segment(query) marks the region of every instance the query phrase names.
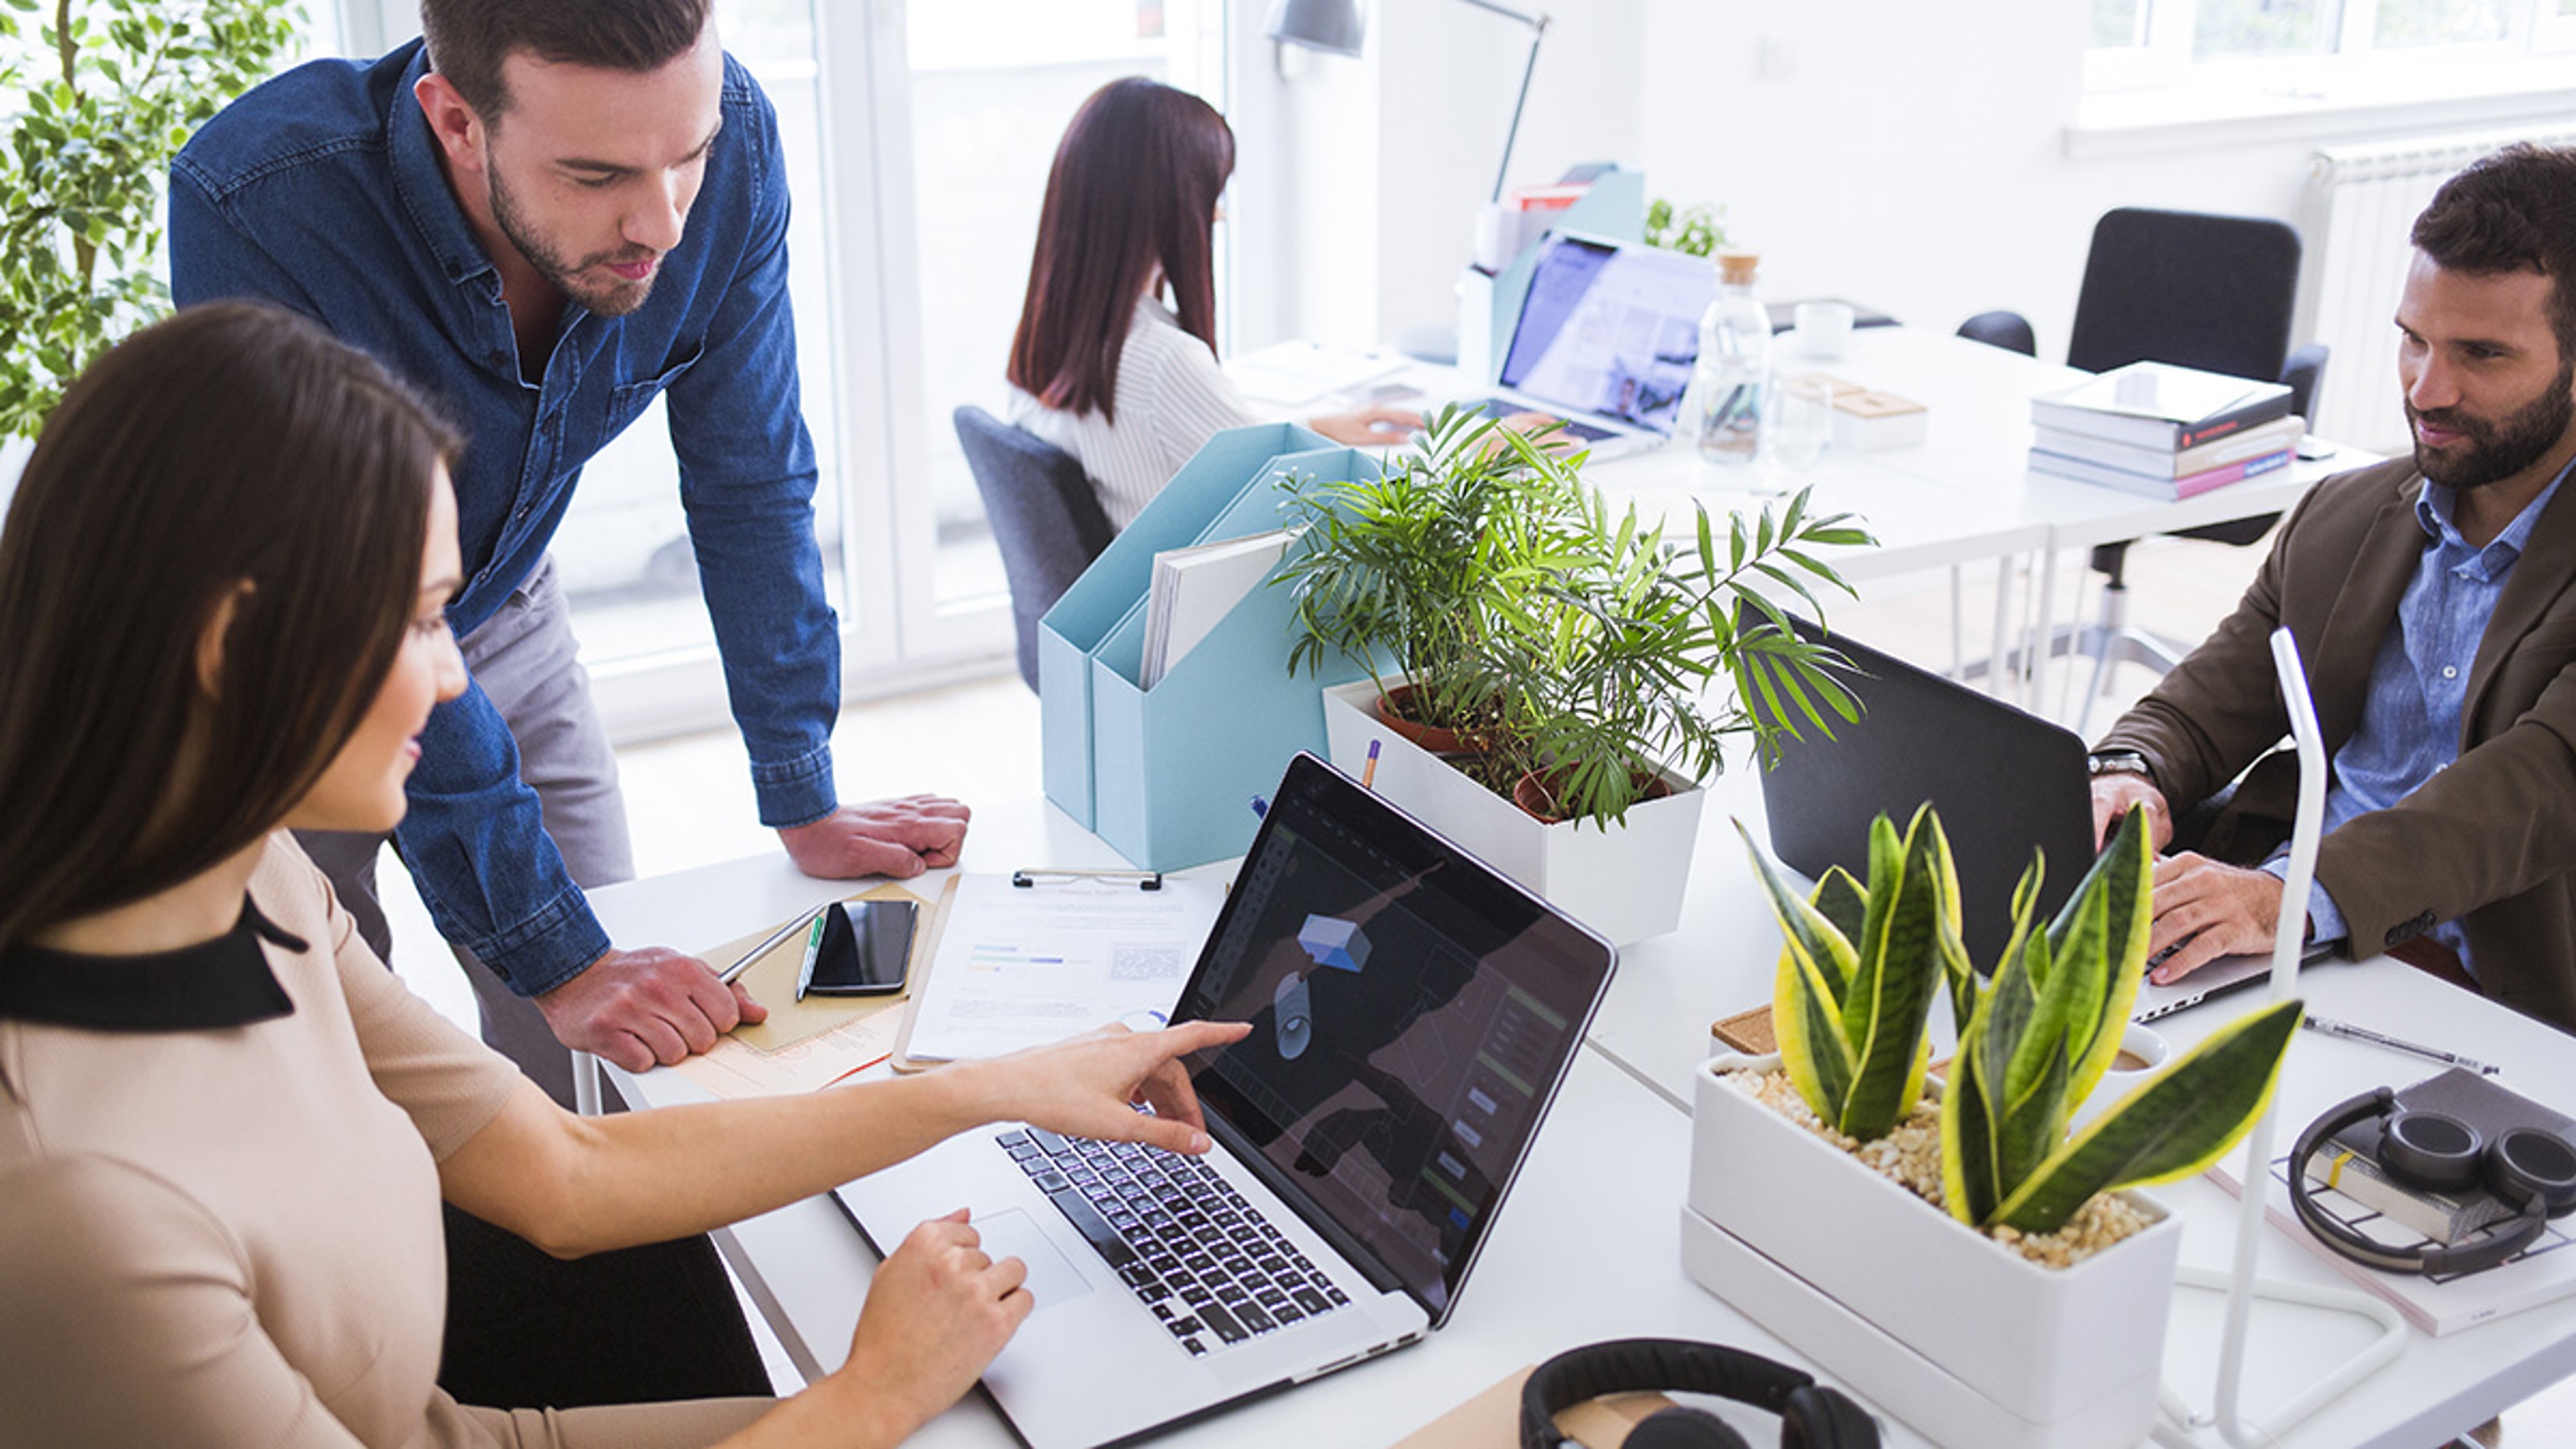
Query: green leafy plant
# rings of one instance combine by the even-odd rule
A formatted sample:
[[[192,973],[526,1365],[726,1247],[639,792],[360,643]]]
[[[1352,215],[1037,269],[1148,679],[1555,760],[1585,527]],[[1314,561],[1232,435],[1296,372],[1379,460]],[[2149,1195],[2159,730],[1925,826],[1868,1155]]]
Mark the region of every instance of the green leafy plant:
[[[2069,1137],[2071,1118],[2112,1064],[2144,970],[2151,915],[2152,855],[2142,813],[2131,812],[2053,921],[2033,929],[2045,861],[2035,859],[2014,892],[2011,941],[1990,980],[1977,977],[1959,943],[1958,885],[1936,817],[1926,805],[1900,841],[1884,817],[1873,825],[1868,887],[1831,870],[1808,899],[1797,897],[1746,839],[1786,939],[1772,1003],[1784,1072],[1819,1117],[1861,1141],[1887,1134],[1919,1100],[1929,1008],[1946,981],[1960,1038],[1941,1097],[1942,1192],[1948,1212],[1971,1226],[2055,1232],[2097,1193],[2178,1180],[2203,1170],[2241,1137],[2268,1104],[2301,1012],[2297,1000],[2268,1005],[2215,1033]]]
[[[0,437],[32,437],[73,377],[112,342],[168,309],[167,288],[155,271],[161,236],[158,209],[168,164],[193,131],[231,100],[272,72],[301,12],[293,0],[78,0],[0,0],[0,94],[8,98],[5,142],[0,142]]]
[[[1649,204],[1644,220],[1642,237],[1647,245],[1706,258],[1729,242],[1722,223],[1722,210],[1701,205],[1678,211],[1668,199],[1656,198]]]
[[[1398,671],[1413,685],[1413,721],[1458,730],[1484,752],[1474,777],[1508,797],[1523,776],[1536,774],[1550,816],[1611,823],[1657,785],[1657,769],[1668,764],[1697,782],[1719,771],[1726,738],[1749,733],[1762,742],[1856,716],[1857,705],[1828,672],[1840,658],[1792,632],[1770,592],[1816,604],[1815,584],[1848,589],[1812,549],[1872,542],[1846,515],[1811,515],[1803,492],[1782,511],[1718,526],[1700,509],[1692,548],[1675,549],[1631,509],[1614,516],[1580,475],[1586,457],[1462,410],[1447,409],[1378,478],[1295,482],[1287,513],[1306,529],[1279,574],[1297,593],[1298,636],[1290,649],[1292,673],[1343,654],[1367,661],[1383,701]],[[1708,686],[1722,674],[1735,686],[1730,697],[1711,703]]]

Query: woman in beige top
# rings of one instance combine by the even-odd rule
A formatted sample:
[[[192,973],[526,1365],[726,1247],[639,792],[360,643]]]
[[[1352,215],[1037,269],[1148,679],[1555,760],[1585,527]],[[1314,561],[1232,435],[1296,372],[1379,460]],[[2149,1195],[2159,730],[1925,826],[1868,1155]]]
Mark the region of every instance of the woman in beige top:
[[[460,1406],[435,1387],[444,1289],[440,1197],[565,1256],[699,1232],[818,1192],[982,1122],[1028,1117],[1062,1132],[1206,1148],[1177,1055],[1240,1036],[1236,1025],[1095,1036],[1034,1053],[805,1097],[578,1119],[408,994],[368,951],[284,829],[390,829],[430,706],[465,685],[442,609],[463,578],[445,462],[456,441],[378,365],[287,312],[221,303],[142,331],[92,367],[49,421],[0,534],[0,1071],[0,1445],[891,1445],[960,1396],[1031,1308],[1018,1261],[988,1259],[963,1215],[922,1224],[876,1272],[844,1366],[794,1398],[517,1413]]]

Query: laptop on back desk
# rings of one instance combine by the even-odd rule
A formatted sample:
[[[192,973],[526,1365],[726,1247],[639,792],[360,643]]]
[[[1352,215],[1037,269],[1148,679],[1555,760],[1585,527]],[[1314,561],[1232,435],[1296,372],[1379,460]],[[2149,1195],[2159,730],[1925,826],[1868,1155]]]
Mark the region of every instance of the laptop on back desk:
[[[1251,1036],[1188,1063],[1215,1147],[1204,1159],[1061,1138],[1030,1127],[971,1132],[837,1191],[860,1230],[883,1252],[924,1219],[967,1206],[989,1254],[1027,1261],[1035,1310],[983,1379],[1018,1434],[1037,1449],[1118,1443],[1415,1342],[1444,1324],[1607,985],[1615,957],[1609,944],[1311,755],[1293,761],[1174,1011],[1174,1019],[1251,1020]]]

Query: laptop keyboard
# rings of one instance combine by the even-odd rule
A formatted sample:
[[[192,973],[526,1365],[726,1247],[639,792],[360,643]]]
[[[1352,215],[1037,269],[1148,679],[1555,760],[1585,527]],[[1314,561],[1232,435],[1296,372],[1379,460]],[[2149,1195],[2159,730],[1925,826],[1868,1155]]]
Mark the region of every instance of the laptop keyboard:
[[[1066,1138],[1040,1128],[1000,1133],[1000,1144],[1191,1356],[1256,1338],[1347,1305],[1349,1300],[1278,1230],[1200,1159],[1134,1144]]]

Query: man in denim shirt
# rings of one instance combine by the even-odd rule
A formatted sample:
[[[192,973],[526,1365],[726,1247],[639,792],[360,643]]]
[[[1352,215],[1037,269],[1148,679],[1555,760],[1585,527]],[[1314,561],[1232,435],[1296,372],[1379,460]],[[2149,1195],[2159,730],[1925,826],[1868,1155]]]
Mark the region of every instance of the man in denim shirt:
[[[585,462],[658,396],[666,396],[688,522],[735,716],[749,748],[760,813],[808,874],[908,876],[955,861],[967,812],[933,796],[854,807],[836,804],[828,741],[839,702],[838,642],[813,529],[814,454],[800,411],[785,245],[788,205],[774,113],[747,73],[720,50],[706,0],[425,0],[426,38],[371,63],[316,62],[257,89],[205,126],[173,164],[170,233],[176,298],[263,297],[313,316],[440,398],[469,437],[455,480],[469,581],[449,611],[477,685],[432,715],[397,844],[443,932],[472,961],[489,1037],[562,1097],[570,1077],[554,1038],[638,1070],[703,1049],[758,1006],[716,980],[703,962],[663,948],[614,950],[580,891],[633,874],[612,758],[588,694],[546,550]],[[388,944],[371,889],[375,839],[309,841],[380,950]]]
[[[2266,638],[2287,623],[2305,657],[2332,763],[2315,891],[2306,903],[2308,935],[2359,956],[2392,953],[2573,1031],[2576,1027],[2576,492],[2565,480],[2576,453],[2576,152],[2517,146],[2490,156],[2448,181],[2413,227],[2414,257],[2394,320],[2414,457],[2328,479],[2292,512],[2238,610],[2108,734],[2094,758],[2097,825],[2135,803],[2148,809],[2160,848],[2173,834],[2168,808],[2189,808],[2244,775],[2200,846],[2158,863],[2151,948],[2176,948],[2154,976],[2170,982],[2221,954],[2268,951],[2284,888],[2278,853],[2296,797],[2296,774]]]

